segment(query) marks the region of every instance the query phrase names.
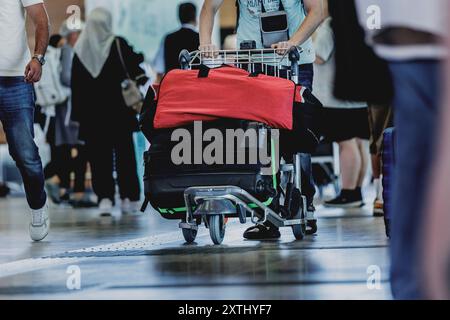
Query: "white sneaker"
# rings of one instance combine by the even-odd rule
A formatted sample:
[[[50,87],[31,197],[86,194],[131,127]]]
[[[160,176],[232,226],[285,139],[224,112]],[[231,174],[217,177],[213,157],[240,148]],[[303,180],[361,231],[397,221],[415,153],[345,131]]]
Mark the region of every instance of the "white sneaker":
[[[30,224],[29,229],[30,236],[32,240],[37,242],[42,240],[48,235],[50,227],[50,219],[48,213],[48,207],[47,203],[44,207],[38,210],[31,210],[31,220]]]
[[[135,214],[139,212],[140,206],[140,202],[136,201],[131,201],[128,199],[124,199],[121,203],[121,210],[123,214]]]
[[[113,202],[109,199],[102,199],[99,204],[99,210],[100,216],[110,216],[112,215],[113,207]]]

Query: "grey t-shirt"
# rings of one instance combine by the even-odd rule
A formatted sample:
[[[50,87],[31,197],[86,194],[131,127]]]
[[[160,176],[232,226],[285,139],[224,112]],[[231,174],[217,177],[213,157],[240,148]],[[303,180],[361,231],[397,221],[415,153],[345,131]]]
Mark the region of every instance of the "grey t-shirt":
[[[247,40],[254,40],[258,49],[263,48],[260,30],[260,17],[262,10],[261,1],[264,1],[264,7],[268,13],[269,12],[278,11],[281,1],[287,14],[288,19],[289,33],[291,37],[300,27],[306,17],[306,12],[303,5],[303,0],[239,0],[240,15],[237,33],[237,44],[239,48],[241,42]],[[315,62],[315,55],[312,40],[310,37],[307,41],[300,45],[303,50],[301,55],[300,64],[307,64]]]

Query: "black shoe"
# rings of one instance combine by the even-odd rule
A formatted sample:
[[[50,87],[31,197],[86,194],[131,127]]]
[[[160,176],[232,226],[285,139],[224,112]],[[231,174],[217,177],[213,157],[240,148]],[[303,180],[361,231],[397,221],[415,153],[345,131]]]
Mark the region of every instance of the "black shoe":
[[[83,199],[81,200],[70,200],[69,203],[74,209],[85,209],[94,208],[98,207],[98,204],[92,201]]]
[[[8,196],[9,192],[10,194],[10,189],[5,185],[0,183],[0,198],[4,198],[4,197]]]
[[[281,235],[278,229],[272,224],[268,222],[264,223],[266,224],[259,224],[248,229],[244,232],[244,238],[248,240],[271,240],[278,239],[282,236]]]
[[[343,189],[340,195],[334,199],[329,201],[326,201],[324,205],[325,207],[342,208],[358,208],[363,206],[364,204],[362,197],[361,191],[360,189],[352,190],[347,190]]]
[[[63,203],[69,203],[70,199],[70,197],[69,193],[66,193],[61,196],[60,197],[60,202]]]

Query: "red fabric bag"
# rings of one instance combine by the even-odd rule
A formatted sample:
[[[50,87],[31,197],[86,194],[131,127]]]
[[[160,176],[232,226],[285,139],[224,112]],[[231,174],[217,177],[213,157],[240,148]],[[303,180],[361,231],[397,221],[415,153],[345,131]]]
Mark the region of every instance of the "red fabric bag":
[[[154,128],[159,129],[180,127],[196,121],[210,121],[222,118],[228,118],[262,122],[273,128],[293,130],[293,107],[295,100],[301,99],[300,88],[294,82],[285,79],[263,75],[250,75],[247,71],[234,67],[224,66],[216,69],[203,68],[199,70],[172,70],[164,78],[159,88],[158,99],[154,121]]]

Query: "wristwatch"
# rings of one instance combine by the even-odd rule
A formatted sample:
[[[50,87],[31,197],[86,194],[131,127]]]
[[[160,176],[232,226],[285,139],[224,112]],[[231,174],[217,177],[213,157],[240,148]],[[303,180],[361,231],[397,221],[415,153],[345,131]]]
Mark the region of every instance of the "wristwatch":
[[[32,58],[37,60],[41,65],[41,66],[45,65],[46,62],[45,57],[44,55],[39,54],[35,54]]]

